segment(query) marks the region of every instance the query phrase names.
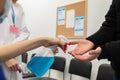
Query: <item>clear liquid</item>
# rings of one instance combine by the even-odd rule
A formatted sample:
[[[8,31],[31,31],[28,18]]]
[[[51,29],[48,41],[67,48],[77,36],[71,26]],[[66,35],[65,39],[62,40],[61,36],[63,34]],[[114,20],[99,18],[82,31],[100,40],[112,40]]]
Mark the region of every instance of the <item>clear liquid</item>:
[[[35,75],[36,75],[36,77],[40,78],[41,77],[47,72],[53,63],[54,61],[54,57],[46,57],[36,56],[32,58],[27,65],[28,69]]]

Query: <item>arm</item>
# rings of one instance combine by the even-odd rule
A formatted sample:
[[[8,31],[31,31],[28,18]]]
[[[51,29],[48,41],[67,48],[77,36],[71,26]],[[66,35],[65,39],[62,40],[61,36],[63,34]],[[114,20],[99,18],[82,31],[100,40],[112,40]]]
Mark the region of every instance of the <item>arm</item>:
[[[99,59],[103,59],[108,58],[108,60],[113,60],[117,58],[118,57],[119,57],[120,50],[119,48],[120,40],[114,40],[116,39],[117,31],[118,30],[117,27],[117,23],[116,23],[117,21],[116,16],[117,16],[116,12],[117,12],[115,3],[116,3],[118,2],[114,2],[117,0],[113,0],[112,4],[105,18],[106,19],[99,31],[96,32],[96,33],[89,37],[87,39],[91,41],[97,46],[101,46],[102,50],[102,51],[99,57],[97,58]]]
[[[70,54],[71,54],[77,58],[79,59],[86,60],[90,60],[94,59],[98,57],[98,55],[100,55],[99,58],[100,59],[105,58],[109,58],[107,59],[112,60],[112,59],[117,57],[114,57],[120,55],[117,53],[120,53],[120,51],[119,47],[120,41],[115,41],[116,33],[116,11],[115,0],[113,0],[112,4],[106,16],[105,15],[105,20],[100,29],[94,34],[87,38],[87,40],[85,42],[88,44],[89,44],[89,42],[93,43],[89,45],[84,44],[85,45],[81,46],[81,42],[82,44],[84,43],[80,41],[82,40],[80,40],[78,45],[75,49],[70,52]],[[97,46],[101,46],[101,48],[99,47],[100,48],[96,48],[98,49],[96,50],[101,49],[101,51],[96,57],[96,55],[92,55],[92,56],[88,54],[89,55],[83,56],[87,51],[88,51],[96,47]],[[94,49],[92,52],[94,53]]]
[[[89,37],[87,39],[93,42],[96,46],[99,45],[103,45],[107,42],[109,42],[115,40],[116,30],[116,10],[115,6],[116,8],[115,4],[115,0],[113,0],[112,5],[111,5],[109,10],[105,17],[105,20],[102,25],[100,29],[95,33]]]
[[[60,41],[60,40],[56,38],[44,37],[39,37],[41,38],[36,38],[32,39],[19,42],[10,44],[3,46],[0,47],[0,54],[1,52],[0,57],[0,62],[4,61],[17,56],[25,52],[39,47],[42,46],[49,47],[47,46],[57,45],[63,48],[64,44],[64,43]]]

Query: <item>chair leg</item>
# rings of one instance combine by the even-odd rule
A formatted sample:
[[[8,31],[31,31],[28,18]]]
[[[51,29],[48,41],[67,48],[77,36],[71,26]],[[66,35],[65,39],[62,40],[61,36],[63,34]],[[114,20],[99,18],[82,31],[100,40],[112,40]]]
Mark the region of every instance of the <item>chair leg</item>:
[[[70,73],[70,80],[72,80],[72,75]]]
[[[51,70],[49,70],[49,74],[48,76],[50,79]]]
[[[63,73],[63,80],[65,80],[64,71]]]

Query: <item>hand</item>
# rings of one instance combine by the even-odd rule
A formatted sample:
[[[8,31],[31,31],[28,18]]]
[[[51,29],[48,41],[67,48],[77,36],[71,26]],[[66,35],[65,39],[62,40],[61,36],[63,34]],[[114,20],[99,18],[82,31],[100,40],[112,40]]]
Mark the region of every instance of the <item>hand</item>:
[[[17,71],[21,72],[22,70],[20,66],[16,60],[15,59],[11,59],[5,62],[6,64],[6,65],[10,71]]]
[[[58,47],[57,49],[58,45],[55,45],[47,47],[50,48],[54,54],[58,53]]]
[[[56,46],[56,51],[57,51],[57,48],[58,46],[62,49],[64,50],[65,42],[60,40],[59,38],[50,38],[50,37],[47,37],[47,41],[46,41],[46,44],[44,46],[50,47],[49,46]],[[57,45],[57,46],[56,45]],[[54,48],[55,49],[55,48]],[[55,50],[54,50],[55,51]]]
[[[77,55],[81,55],[89,51],[90,50],[94,47],[94,45],[91,41],[87,40],[79,40],[77,41],[73,41],[68,44],[71,45],[77,44],[76,48],[68,52],[70,54],[74,56]]]
[[[94,50],[91,50],[86,53],[83,55],[74,55],[75,58],[81,60],[85,61],[86,60],[92,60],[96,58],[101,54],[102,50],[100,47],[98,47]]]

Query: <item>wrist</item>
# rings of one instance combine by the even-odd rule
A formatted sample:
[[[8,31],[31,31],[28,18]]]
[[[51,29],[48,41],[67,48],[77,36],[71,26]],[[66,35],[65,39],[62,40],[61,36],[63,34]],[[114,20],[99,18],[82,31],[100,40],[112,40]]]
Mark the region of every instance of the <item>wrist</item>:
[[[90,45],[92,49],[96,46],[95,45],[92,41],[88,40],[89,44]]]

